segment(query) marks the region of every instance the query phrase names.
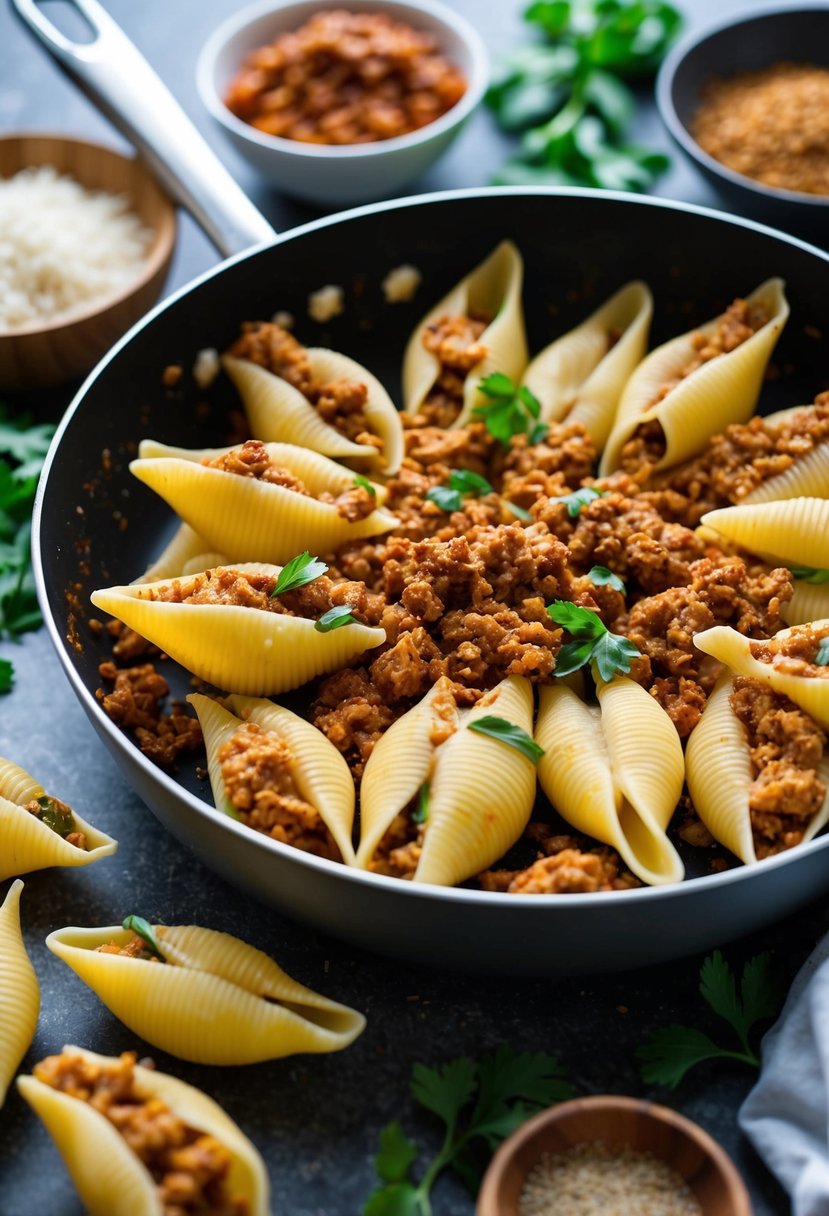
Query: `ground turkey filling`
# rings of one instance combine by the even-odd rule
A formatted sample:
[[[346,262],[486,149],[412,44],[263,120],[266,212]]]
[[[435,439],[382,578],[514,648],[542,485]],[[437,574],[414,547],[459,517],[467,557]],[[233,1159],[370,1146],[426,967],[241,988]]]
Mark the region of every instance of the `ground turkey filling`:
[[[826,794],[826,784],[819,778],[817,770],[823,756],[827,741],[826,732],[812,719],[787,698],[772,692],[764,683],[735,676],[730,705],[746,731],[754,775],[749,795],[749,807],[756,854],[761,859],[801,843],[806,828],[820,809]]]
[[[829,636],[829,628],[815,629],[810,623],[790,629],[786,636],[774,637],[767,641],[751,644],[751,651],[754,657],[762,662],[771,664],[776,672],[787,675],[812,679],[829,679],[829,665],[817,662],[818,651],[828,644],[826,640]]]
[[[738,298],[727,308],[712,333],[697,332],[691,335],[689,358],[672,379],[664,383],[647,409],[660,402],[684,380],[705,364],[721,355],[731,353],[761,329],[769,320],[768,310],[761,305],[752,306],[745,300]],[[666,443],[664,432],[658,420],[654,419],[639,426],[622,449],[620,467],[642,480],[665,455]]]
[[[616,851],[604,846],[592,847],[585,838],[553,833],[547,824],[532,821],[525,830],[525,836],[535,844],[538,850],[537,858],[531,865],[520,870],[496,869],[486,871],[478,877],[483,890],[516,894],[574,894],[629,889],[643,885],[625,866]]]
[[[227,1177],[232,1161],[230,1152],[214,1137],[187,1125],[160,1099],[137,1093],[135,1071],[136,1053],[126,1052],[117,1060],[100,1063],[67,1053],[49,1057],[35,1066],[34,1073],[38,1080],[58,1091],[88,1103],[112,1123],[147,1169],[155,1182],[163,1216],[248,1216],[250,1209],[247,1199],[231,1198],[227,1192]]]
[[[219,749],[218,754],[225,791],[235,814],[245,825],[274,839],[319,856],[338,861],[342,860],[340,852],[316,808],[300,797],[292,776],[294,758],[289,745],[275,733],[263,730],[253,722],[243,724]]]
[[[32,814],[69,844],[87,852],[86,833],[77,830],[73,812],[68,805],[51,796],[44,796],[27,802],[24,809]]]
[[[425,327],[422,337],[423,347],[438,360],[439,368],[435,382],[418,410],[418,417],[425,419],[426,424],[446,428],[450,427],[460,414],[464,404],[464,384],[469,371],[484,359],[487,353],[487,347],[479,341],[489,322],[481,317],[461,315],[445,315]]]
[[[243,326],[242,334],[227,352],[232,357],[251,361],[290,383],[314,406],[322,420],[353,442],[381,450],[384,442],[372,431],[365,409],[368,399],[368,389],[365,384],[341,379],[321,384],[314,380],[307,351],[288,331],[273,323],[249,322]]]

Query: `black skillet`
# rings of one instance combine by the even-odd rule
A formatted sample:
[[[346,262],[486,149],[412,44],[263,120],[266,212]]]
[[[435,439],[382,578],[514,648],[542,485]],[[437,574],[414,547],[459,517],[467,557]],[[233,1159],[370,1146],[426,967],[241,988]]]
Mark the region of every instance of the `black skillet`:
[[[778,378],[763,389],[764,410],[808,401],[829,382],[829,361],[822,335],[829,332],[829,255],[771,230],[698,208],[628,196],[576,190],[479,190],[427,196],[361,208],[275,237],[191,127],[185,162],[171,133],[190,126],[164,89],[164,150],[152,119],[132,114],[120,122],[142,148],[156,140],[153,162],[225,252],[268,239],[267,245],[236,255],[156,308],[119,343],[86,381],[62,422],[47,461],[36,505],[33,554],[43,613],[65,671],[89,718],[130,782],[159,819],[207,864],[244,889],[315,926],[375,950],[454,966],[540,974],[625,968],[703,950],[780,918],[829,887],[829,836],[754,867],[697,877],[671,888],[571,897],[513,897],[470,890],[424,887],[346,869],[265,839],[215,811],[193,765],[171,776],[151,764],[102,712],[95,694],[108,645],[88,632],[88,594],[94,587],[129,582],[155,557],[174,526],[168,508],[128,474],[127,464],[142,436],[200,448],[224,442],[234,399],[227,383],[201,394],[187,375],[180,390],[164,391],[160,373],[170,363],[190,368],[198,349],[227,346],[244,318],[268,317],[279,307],[295,313],[300,339],[342,350],[372,368],[396,394],[402,350],[420,314],[505,236],[515,241],[525,257],[529,347],[535,352],[630,278],[646,278],[657,299],[653,343],[683,331],[773,274],[784,276],[793,313],[774,360]],[[60,61],[115,113],[123,79],[107,57],[138,54],[92,0],[75,0],[98,31],[97,42],[79,49],[57,37],[32,0],[12,0],[17,10]],[[424,279],[416,304],[387,306],[379,286],[387,271],[405,261],[419,267]],[[306,318],[307,293],[329,282],[344,286],[345,312],[321,328]],[[128,70],[147,102],[162,88],[143,61]],[[176,695],[188,691],[187,674],[170,664],[164,666]]]

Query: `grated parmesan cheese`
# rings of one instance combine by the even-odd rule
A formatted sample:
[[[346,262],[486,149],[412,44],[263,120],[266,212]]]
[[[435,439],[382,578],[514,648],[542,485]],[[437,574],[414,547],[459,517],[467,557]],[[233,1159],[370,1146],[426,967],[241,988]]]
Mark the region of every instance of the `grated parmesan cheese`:
[[[391,270],[382,282],[382,289],[387,303],[407,302],[413,298],[422,280],[422,274],[417,268],[409,264],[403,264]]]
[[[130,285],[140,272],[153,236],[144,228],[124,197],[87,191],[69,176],[60,176],[51,165],[22,170],[13,177],[0,180],[0,328],[11,329],[38,323],[59,321]]]
[[[308,315],[317,322],[323,323],[342,313],[344,309],[343,296],[343,290],[340,286],[332,285],[327,285],[310,294],[308,298]]]

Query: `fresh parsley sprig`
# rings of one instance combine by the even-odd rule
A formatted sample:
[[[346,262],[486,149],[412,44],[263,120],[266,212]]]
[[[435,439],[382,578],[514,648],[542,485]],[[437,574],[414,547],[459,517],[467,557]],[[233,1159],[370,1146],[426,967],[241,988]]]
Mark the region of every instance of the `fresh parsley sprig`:
[[[556,1057],[543,1053],[515,1053],[506,1045],[477,1062],[463,1056],[434,1069],[415,1063],[410,1088],[416,1102],[439,1119],[445,1130],[443,1142],[417,1183],[412,1177],[412,1168],[422,1153],[418,1145],[408,1137],[399,1122],[390,1123],[380,1134],[380,1150],[373,1160],[381,1184],[363,1205],[363,1216],[432,1216],[431,1191],[442,1171],[451,1168],[474,1195],[489,1157],[498,1145],[529,1117],[554,1102],[572,1096],[572,1088],[564,1076]]]
[[[373,483],[367,478],[360,474],[356,474],[353,479],[355,486],[365,489],[369,493],[371,497],[376,497],[376,489]]]
[[[592,487],[582,487],[563,496],[552,497],[549,501],[565,504],[570,518],[577,518],[583,506],[606,494],[608,491],[597,490]]]
[[[626,589],[624,581],[608,568],[600,565],[595,565],[590,570],[587,576],[594,585],[599,586],[608,585],[618,591],[622,594],[626,594]]]
[[[829,570],[804,566],[791,566],[790,570],[792,577],[804,582],[815,585],[822,585],[829,582]]]
[[[427,781],[419,787],[415,805],[410,817],[412,822],[416,824],[423,824],[428,820],[430,804],[430,785]]]
[[[480,496],[493,492],[493,486],[485,477],[471,470],[465,469],[459,469],[451,471],[447,485],[430,487],[425,498],[447,512],[461,510],[462,498],[467,495]]]
[[[161,961],[166,961],[157,939],[153,928],[145,918],[132,914],[125,917],[122,923],[122,928],[133,932],[143,940],[151,952],[157,956]]]
[[[546,423],[538,421],[541,407],[539,401],[526,386],[516,386],[510,377],[500,372],[495,372],[481,379],[478,389],[489,401],[473,408],[473,415],[483,420],[490,434],[507,449],[514,434],[528,434],[530,444],[538,444],[546,437],[549,428]]]
[[[468,729],[472,731],[498,740],[518,751],[536,766],[544,754],[544,749],[522,728],[501,717],[494,715],[487,715],[469,723]]]
[[[326,633],[351,623],[356,623],[351,607],[347,605],[339,605],[333,607],[324,613],[314,624],[315,631]]]
[[[8,660],[0,658],[0,694],[10,692],[14,681],[14,668],[12,663]]]
[[[552,620],[571,634],[574,640],[563,645],[556,658],[555,675],[561,677],[572,674],[589,663],[594,663],[603,681],[610,681],[616,674],[629,672],[633,660],[640,657],[640,650],[624,636],[615,634],[608,630],[596,612],[573,604],[567,601],[555,601],[546,609]]]
[[[710,1059],[731,1059],[759,1069],[760,1059],[751,1042],[751,1032],[758,1023],[773,1018],[781,1005],[781,991],[774,972],[771,955],[765,952],[753,958],[744,965],[738,992],[736,977],[718,949],[704,960],[700,973],[700,993],[711,1009],[734,1030],[739,1047],[724,1048],[715,1043],[707,1034],[695,1028],[673,1024],[657,1032],[636,1051],[644,1082],[676,1088],[689,1070],[697,1064]]]
[[[286,563],[280,572],[271,596],[280,595],[306,585],[327,572],[328,565],[314,557],[306,550]]]

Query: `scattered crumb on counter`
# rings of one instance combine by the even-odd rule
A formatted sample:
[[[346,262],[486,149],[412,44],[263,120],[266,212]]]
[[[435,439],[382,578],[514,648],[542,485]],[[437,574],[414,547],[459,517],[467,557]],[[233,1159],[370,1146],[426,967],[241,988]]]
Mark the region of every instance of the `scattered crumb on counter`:
[[[180,365],[174,364],[166,366],[162,374],[162,383],[164,387],[171,388],[176,386],[180,381],[183,375],[183,369]]]
[[[295,318],[293,314],[286,310],[279,310],[272,315],[271,323],[287,330],[291,330],[295,324]]]
[[[197,352],[192,371],[193,377],[198,387],[205,390],[215,381],[221,369],[218,351],[214,348],[204,348]]]
[[[335,285],[327,285],[314,292],[310,293],[308,300],[308,315],[314,320],[320,323],[325,323],[344,311],[344,300],[342,287]]]
[[[422,274],[417,268],[409,264],[402,264],[389,272],[382,283],[382,289],[387,303],[407,302],[413,298],[422,280]]]

